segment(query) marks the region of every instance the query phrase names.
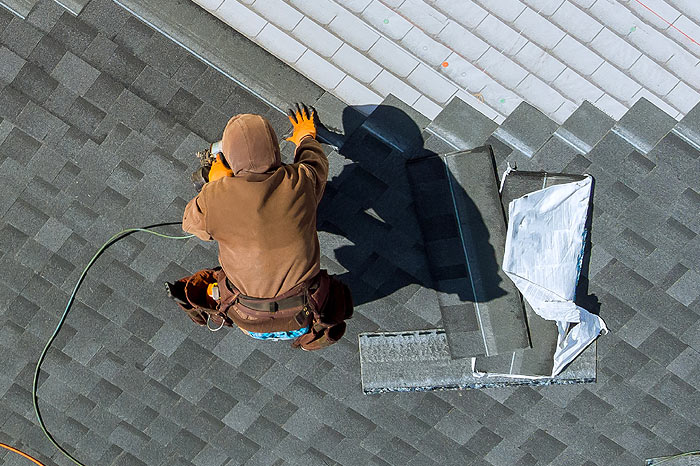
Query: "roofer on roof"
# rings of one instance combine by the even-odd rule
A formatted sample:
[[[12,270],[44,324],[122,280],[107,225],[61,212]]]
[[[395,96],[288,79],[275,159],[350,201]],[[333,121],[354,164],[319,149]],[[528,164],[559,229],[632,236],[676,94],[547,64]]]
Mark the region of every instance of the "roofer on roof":
[[[310,350],[325,347],[339,339],[345,331],[344,319],[350,316],[352,309],[349,291],[346,286],[320,268],[320,250],[316,227],[316,212],[324,191],[329,169],[328,160],[317,138],[313,112],[298,103],[295,111],[290,110],[289,118],[295,130],[289,139],[296,145],[294,164],[282,164],[276,135],[268,120],[259,115],[241,114],[230,119],[223,132],[221,151],[208,173],[208,179],[200,193],[185,206],[182,229],[206,241],[218,241],[220,267],[203,270],[167,286],[169,294],[188,314],[195,323],[217,330],[234,324],[250,336],[260,339],[295,339],[294,345]]]

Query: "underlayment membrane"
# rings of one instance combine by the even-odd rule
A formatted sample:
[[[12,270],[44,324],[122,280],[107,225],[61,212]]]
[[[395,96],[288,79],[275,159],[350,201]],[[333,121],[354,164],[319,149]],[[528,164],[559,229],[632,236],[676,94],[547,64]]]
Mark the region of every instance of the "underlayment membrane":
[[[455,389],[490,388],[518,385],[527,385],[531,386],[557,384],[589,383],[596,381],[596,349],[592,344],[568,367],[556,377],[528,378],[502,377],[475,377],[472,372],[472,358],[452,359],[449,350],[445,329],[426,330],[401,332],[363,333],[359,335],[359,342],[362,386],[365,394],[374,394],[388,392],[430,391]]]

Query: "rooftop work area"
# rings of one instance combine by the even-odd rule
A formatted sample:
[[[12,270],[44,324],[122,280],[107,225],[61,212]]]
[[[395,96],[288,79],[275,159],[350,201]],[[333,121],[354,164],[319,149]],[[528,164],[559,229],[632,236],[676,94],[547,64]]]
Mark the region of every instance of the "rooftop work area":
[[[285,139],[293,130],[283,110],[298,101],[314,106],[324,127],[318,131],[331,167],[317,219],[322,266],[351,288],[356,309],[344,335],[334,346],[311,352],[291,348],[288,342],[256,341],[234,327],[215,332],[194,325],[163,291],[163,283],[217,265],[217,245],[196,239],[171,240],[137,232],[116,243],[96,260],[43,364],[38,385],[38,400],[46,426],[59,444],[86,465],[128,466],[339,465],[641,465],[645,460],[700,450],[700,45],[700,11],[694,0],[663,0],[642,2],[677,27],[666,24],[634,0],[411,1],[0,0],[0,81],[0,442],[22,450],[46,465],[73,465],[44,437],[32,404],[32,380],[39,355],[54,331],[82,271],[102,244],[125,228],[181,221],[185,206],[196,194],[189,176],[199,165],[195,154],[219,139],[231,115],[257,113],[269,119],[280,141],[283,162],[290,163],[296,146]],[[507,205],[530,185],[517,176],[527,171],[571,174],[533,178],[538,188],[568,181],[594,180],[577,304],[603,319],[608,329],[557,378],[474,380],[472,369],[517,374],[546,372],[524,354],[540,335],[530,310],[501,269],[506,230],[482,206],[508,214]],[[451,288],[467,257],[489,269],[497,284],[481,296],[473,282],[470,290]],[[505,322],[492,313],[493,339],[482,319],[513,298],[527,322]],[[0,465],[30,464],[15,453],[0,449]],[[482,217],[456,226],[450,216],[481,209]],[[481,70],[482,88],[460,79]],[[180,236],[178,225],[157,230]],[[460,194],[473,204],[459,205]]]

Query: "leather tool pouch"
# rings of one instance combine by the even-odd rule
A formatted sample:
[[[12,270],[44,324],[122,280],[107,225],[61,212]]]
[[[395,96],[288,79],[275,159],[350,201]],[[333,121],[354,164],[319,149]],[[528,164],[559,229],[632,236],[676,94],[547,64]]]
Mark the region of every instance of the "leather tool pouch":
[[[311,295],[315,310],[314,314],[313,325],[308,333],[297,338],[293,343],[292,347],[301,347],[306,350],[318,350],[329,346],[337,342],[344,335],[346,328],[345,320],[351,318],[354,308],[350,291],[347,285],[334,276],[329,276],[326,270],[321,270],[319,277],[324,289],[315,296]]]
[[[203,269],[190,276],[181,279],[177,281],[168,288],[168,292],[175,301],[187,314],[193,321],[199,325],[207,325],[207,316],[218,316],[217,306],[217,302],[210,297],[207,293],[208,284],[216,282],[216,277],[221,268],[214,269]],[[232,326],[230,319],[224,318],[224,325]]]

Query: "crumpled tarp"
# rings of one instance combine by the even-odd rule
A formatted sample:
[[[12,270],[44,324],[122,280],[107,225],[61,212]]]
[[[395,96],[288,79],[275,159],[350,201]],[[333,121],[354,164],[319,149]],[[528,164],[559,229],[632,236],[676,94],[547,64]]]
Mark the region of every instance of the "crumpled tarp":
[[[592,187],[592,178],[588,176],[580,181],[552,186],[526,195],[509,203],[509,217],[503,266],[503,270],[512,280],[536,313],[546,320],[556,321],[559,333],[552,375],[557,375],[602,332],[607,332],[607,327],[602,319],[574,303],[576,289],[583,257],[586,234],[586,222]]]

